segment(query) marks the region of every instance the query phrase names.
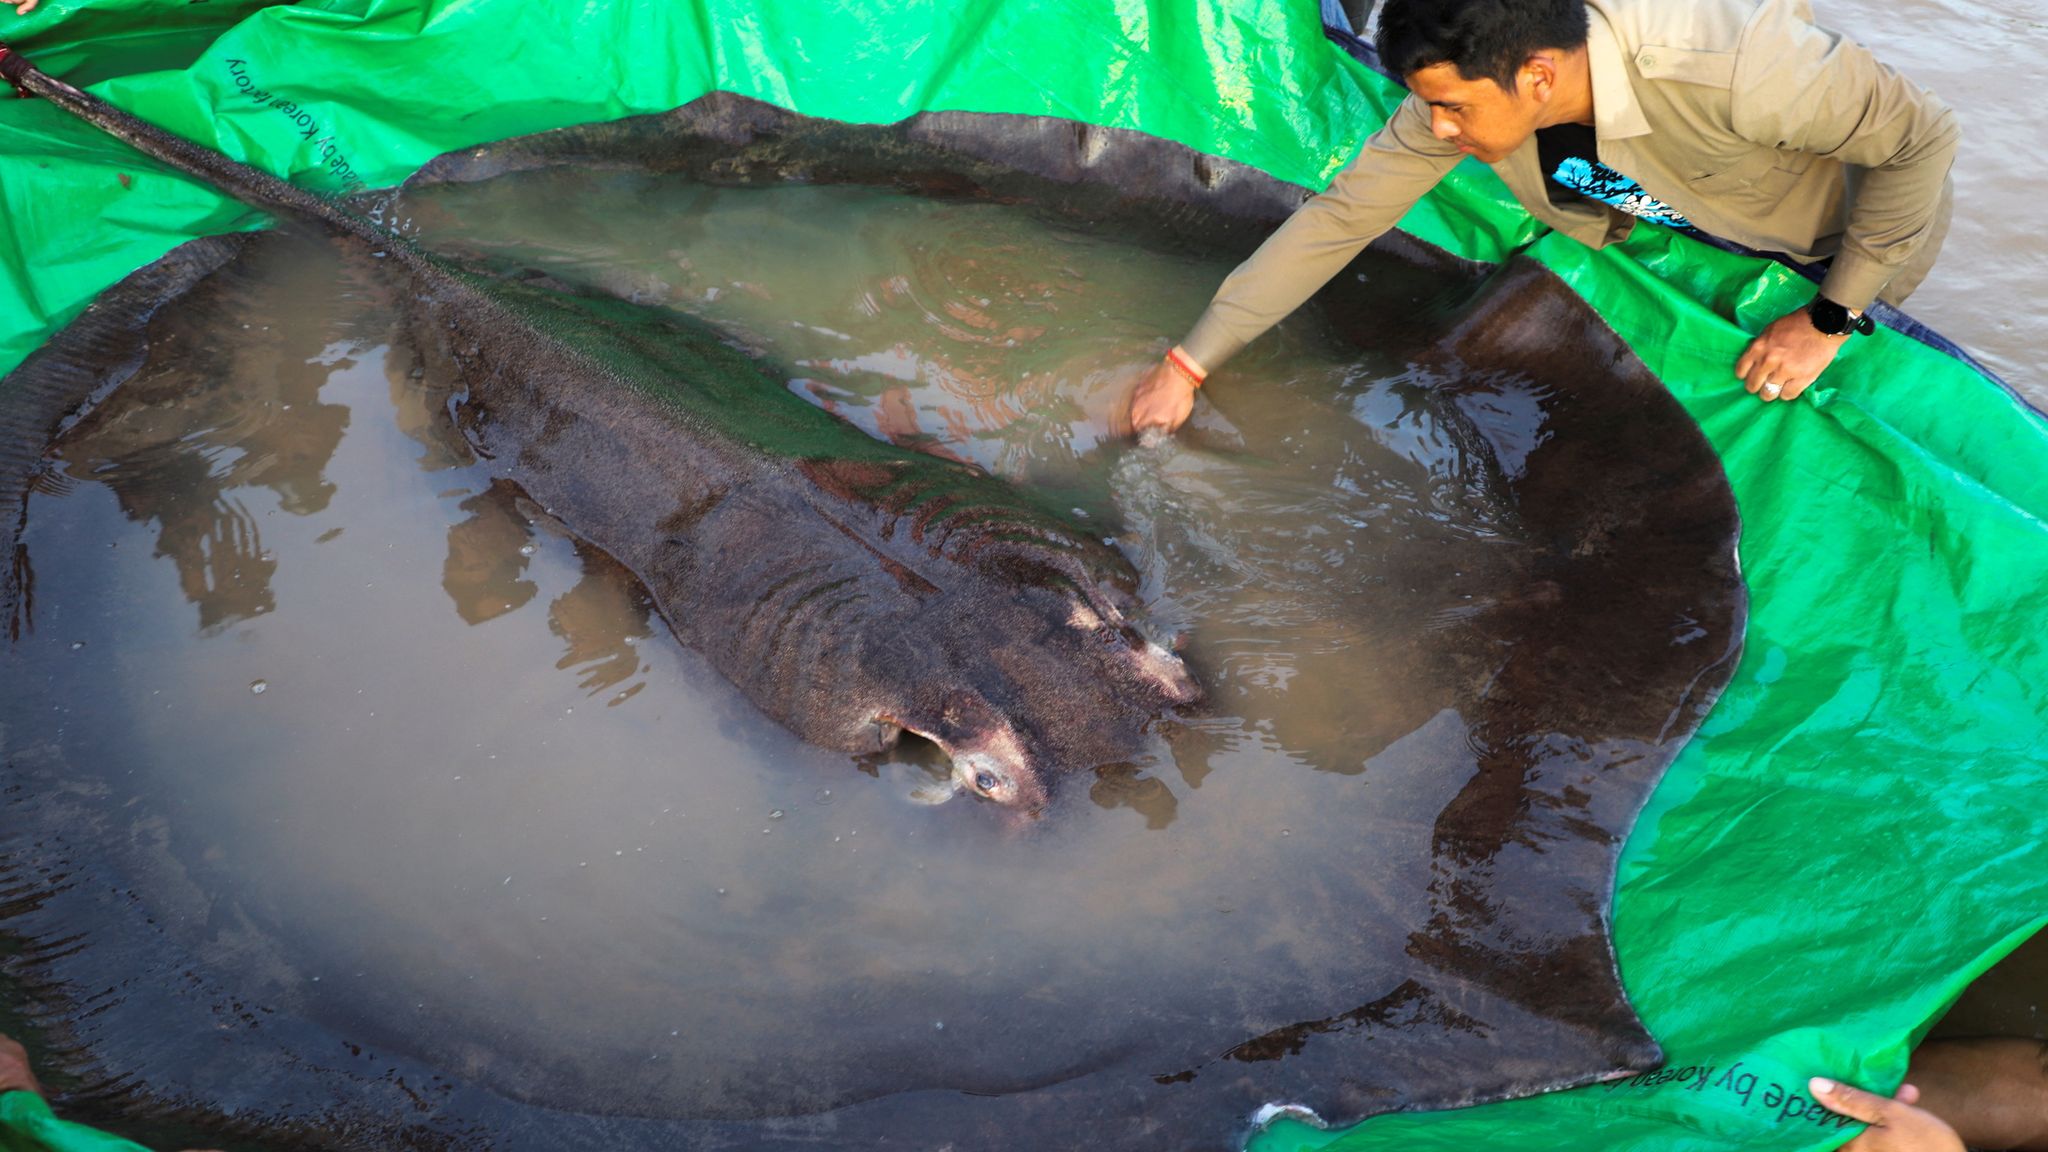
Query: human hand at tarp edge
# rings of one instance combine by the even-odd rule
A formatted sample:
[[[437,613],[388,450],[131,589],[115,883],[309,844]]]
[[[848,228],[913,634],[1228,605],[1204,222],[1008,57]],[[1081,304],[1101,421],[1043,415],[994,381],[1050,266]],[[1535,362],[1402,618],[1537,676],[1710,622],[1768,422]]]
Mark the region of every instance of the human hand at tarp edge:
[[[25,1049],[21,1044],[4,1035],[0,1035],[0,1093],[15,1091],[26,1091],[41,1097],[46,1094],[34,1075]]]
[[[1775,320],[1751,341],[1737,361],[1734,373],[1744,382],[1745,390],[1765,401],[1797,399],[1833,361],[1849,334],[1829,335],[1818,330],[1804,307]]]
[[[1156,427],[1170,433],[1176,430],[1187,421],[1192,411],[1195,392],[1200,384],[1200,378],[1175,362],[1170,354],[1154,366],[1138,383],[1132,393],[1128,407],[1130,432],[1136,436]]]
[[[1918,1088],[1905,1083],[1891,1099],[1817,1076],[1808,1083],[1813,1098],[1835,1114],[1848,1116],[1871,1126],[1841,1147],[1843,1152],[1965,1152],[1965,1146],[1953,1128],[1932,1113],[1914,1106],[1919,1098]]]
[[[14,7],[17,16],[26,16],[37,7],[39,0],[14,0]]]
[[[10,1152],[62,1151],[68,1148],[108,1150],[118,1147],[143,1152],[139,1147],[119,1138],[78,1125],[55,1120],[46,1104],[35,1104],[42,1123],[65,1133],[84,1133],[86,1140],[53,1136],[49,1131],[35,1129],[24,1136],[10,1125],[0,1124],[0,1148]],[[17,1091],[30,1093],[41,1099],[47,1095],[34,1075],[24,1046],[0,1033],[0,1095]],[[12,1140],[17,1137],[29,1140],[26,1149]]]

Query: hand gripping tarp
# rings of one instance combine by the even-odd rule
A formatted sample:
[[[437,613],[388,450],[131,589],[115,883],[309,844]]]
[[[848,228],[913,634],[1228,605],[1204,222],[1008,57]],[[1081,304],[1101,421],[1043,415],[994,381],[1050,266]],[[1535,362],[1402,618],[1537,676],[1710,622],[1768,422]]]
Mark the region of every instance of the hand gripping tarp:
[[[1742,555],[1752,597],[1746,655],[1718,708],[1666,776],[1625,849],[1615,900],[1616,944],[1633,1003],[1671,1057],[1665,1069],[1618,1083],[1458,1111],[1381,1117],[1340,1133],[1282,1121],[1254,1141],[1259,1152],[1317,1149],[1826,1149],[1855,1133],[1805,1098],[1810,1074],[1891,1089],[1919,1032],[1978,974],[2038,927],[2048,906],[2048,853],[2035,813],[2048,773],[2048,620],[2037,582],[2048,561],[2048,423],[1964,361],[1891,328],[1851,342],[1809,402],[1760,406],[1729,373],[1749,334],[1804,301],[1813,288],[1793,270],[1650,228],[1600,253],[1533,225],[1484,166],[1468,162],[1402,222],[1406,231],[1470,259],[1497,260],[1518,249],[1545,263],[1594,305],[1689,410],[1721,453],[1743,515]],[[1053,115],[1164,136],[1313,188],[1325,183],[1399,100],[1399,89],[1325,41],[1314,6],[1290,0],[701,0],[693,5],[548,4],[530,0],[342,0],[272,8],[49,1],[5,37],[47,69],[174,131],[324,193],[390,186],[439,152],[556,127],[668,109],[726,89],[818,117],[883,124],[929,109]],[[9,369],[111,283],[191,237],[262,225],[262,218],[154,165],[36,101],[0,104],[0,370]],[[37,1122],[29,1148],[94,1148],[96,1136]],[[9,1095],[0,1123],[41,1114]]]

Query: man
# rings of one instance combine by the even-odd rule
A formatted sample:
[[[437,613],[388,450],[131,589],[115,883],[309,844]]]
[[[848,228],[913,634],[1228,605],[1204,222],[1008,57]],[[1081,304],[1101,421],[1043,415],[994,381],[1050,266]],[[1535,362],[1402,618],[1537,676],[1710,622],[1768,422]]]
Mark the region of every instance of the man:
[[[1411,93],[1323,194],[1310,200],[1225,281],[1192,331],[1140,383],[1132,396],[1132,426],[1178,428],[1205,376],[1296,307],[1395,222],[1465,155],[1491,165],[1527,211],[1559,231],[1597,248],[1625,238],[1639,217],[1830,265],[1815,303],[1774,321],[1748,345],[1734,366],[1746,389],[1766,401],[1798,398],[1854,333],[1870,331],[1862,313],[1875,300],[1900,303],[1926,275],[1946,231],[1952,201],[1948,174],[1959,139],[1955,117],[1940,101],[1882,65],[1851,40],[1812,25],[1806,0],[1387,0],[1376,27],[1381,61],[1404,79]]]

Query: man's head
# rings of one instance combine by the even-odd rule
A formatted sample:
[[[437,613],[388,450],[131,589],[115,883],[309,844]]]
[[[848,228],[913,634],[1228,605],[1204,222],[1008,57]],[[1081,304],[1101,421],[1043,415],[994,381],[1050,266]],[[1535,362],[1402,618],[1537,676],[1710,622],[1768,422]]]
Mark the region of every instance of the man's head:
[[[1487,162],[1498,162],[1522,144],[1535,129],[1571,117],[1558,117],[1558,96],[1586,96],[1583,64],[1588,22],[1583,0],[1387,0],[1378,17],[1376,43],[1383,65],[1405,79],[1412,91],[1431,105],[1433,131]]]

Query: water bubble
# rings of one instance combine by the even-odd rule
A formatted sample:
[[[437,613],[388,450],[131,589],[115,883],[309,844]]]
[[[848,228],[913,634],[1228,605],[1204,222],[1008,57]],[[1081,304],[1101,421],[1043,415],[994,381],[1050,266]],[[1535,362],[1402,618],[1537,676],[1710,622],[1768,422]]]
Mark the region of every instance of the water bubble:
[[[945,1026],[943,1021],[935,1021],[934,1026],[935,1030],[943,1030]]]
[[[268,689],[267,680],[258,679],[251,682],[250,687],[251,694],[262,694]]]
[[[727,889],[721,887],[716,890],[718,896],[725,896],[727,893]]]
[[[774,809],[769,814],[770,820],[778,820],[783,818],[785,814],[782,809]]]
[[[538,550],[538,546],[530,542],[521,546],[518,550],[522,556],[533,556]]]
[[[74,641],[70,646],[71,650],[75,651],[83,649],[86,645],[84,641]]]
[[[833,794],[830,788],[819,789],[815,796],[815,802],[821,805],[826,805],[833,802]]]

